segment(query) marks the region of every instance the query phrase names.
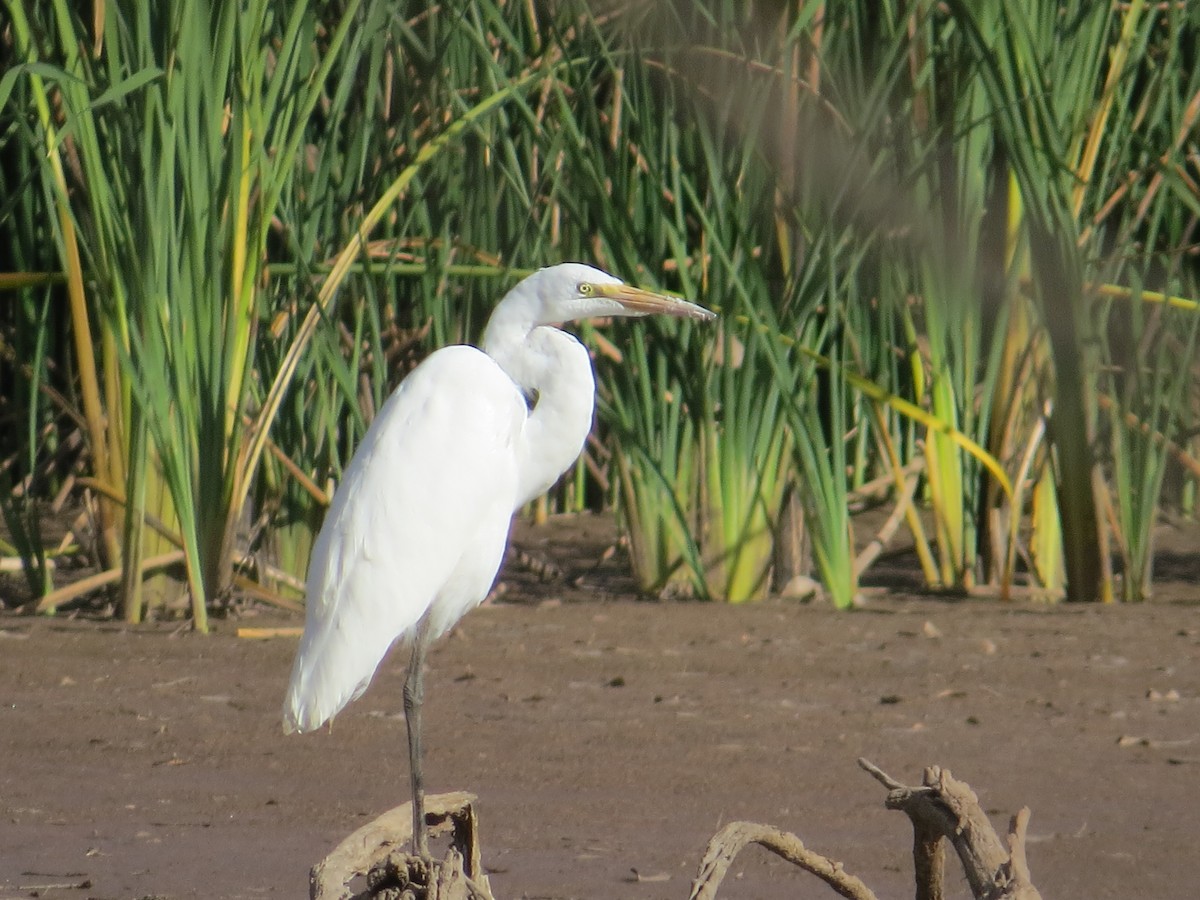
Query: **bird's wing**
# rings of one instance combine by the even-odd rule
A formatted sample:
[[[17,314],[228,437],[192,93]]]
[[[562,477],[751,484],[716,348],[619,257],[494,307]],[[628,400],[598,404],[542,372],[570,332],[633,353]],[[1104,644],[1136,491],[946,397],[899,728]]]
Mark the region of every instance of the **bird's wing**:
[[[364,690],[389,647],[400,636],[411,637],[420,624],[433,638],[486,596],[502,558],[516,498],[517,458],[515,448],[527,411],[517,387],[490,358],[475,348],[457,346],[438,350],[408,376],[384,405],[346,469],[313,549],[308,581],[306,623],[284,706],[285,728],[304,731],[318,727]]]

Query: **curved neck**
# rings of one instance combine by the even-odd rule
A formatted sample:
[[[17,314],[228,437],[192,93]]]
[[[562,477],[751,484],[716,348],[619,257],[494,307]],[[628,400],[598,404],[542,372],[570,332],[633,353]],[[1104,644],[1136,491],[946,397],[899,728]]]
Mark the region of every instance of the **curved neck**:
[[[569,334],[548,326],[538,326],[522,331],[510,322],[493,319],[485,334],[482,348],[514,382],[531,407],[517,446],[519,481],[517,503],[518,508],[546,491],[576,460],[591,429],[594,406],[595,383],[589,356],[582,344]]]

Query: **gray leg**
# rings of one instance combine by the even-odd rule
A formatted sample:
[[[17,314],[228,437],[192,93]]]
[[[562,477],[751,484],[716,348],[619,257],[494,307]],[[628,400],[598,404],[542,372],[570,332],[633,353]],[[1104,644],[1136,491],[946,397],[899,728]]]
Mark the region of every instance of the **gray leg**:
[[[425,860],[429,858],[427,827],[425,817],[424,789],[422,769],[422,748],[420,712],[423,699],[423,674],[425,649],[423,637],[419,634],[414,642],[413,651],[403,691],[409,746],[413,817],[413,837],[414,853]]]

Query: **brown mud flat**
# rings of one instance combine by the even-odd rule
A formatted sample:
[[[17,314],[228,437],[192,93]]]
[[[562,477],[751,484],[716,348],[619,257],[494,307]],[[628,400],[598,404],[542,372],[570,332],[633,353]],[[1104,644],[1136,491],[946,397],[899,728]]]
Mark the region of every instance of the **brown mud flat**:
[[[685,898],[708,839],[732,819],[762,821],[795,833],[811,848],[840,860],[884,897],[911,897],[910,827],[904,815],[883,809],[884,792],[854,761],[865,756],[902,781],[919,783],[924,765],[940,764],[971,784],[1000,832],[1021,805],[1032,807],[1028,853],[1034,882],[1048,898],[1194,898],[1200,871],[1200,587],[1181,579],[1162,592],[1171,602],[1106,608],[919,599],[892,592],[851,614],[777,601],[748,607],[631,601],[618,562],[581,570],[569,560],[561,577],[542,584],[519,571],[506,577],[506,601],[477,609],[430,654],[425,725],[429,790],[477,793],[486,869],[500,898]],[[278,715],[295,639],[239,640],[237,626],[299,625],[299,618],[258,615],[220,621],[206,638],[168,626],[5,616],[0,629],[0,898],[242,898],[307,896],[307,870],[348,833],[406,798],[405,729],[399,710],[405,659],[389,657],[371,689],[324,733],[284,737]],[[833,896],[824,886],[753,847],[736,860],[721,897]],[[520,543],[535,554],[563,557],[545,531],[524,534]],[[951,861],[948,897],[970,896]]]

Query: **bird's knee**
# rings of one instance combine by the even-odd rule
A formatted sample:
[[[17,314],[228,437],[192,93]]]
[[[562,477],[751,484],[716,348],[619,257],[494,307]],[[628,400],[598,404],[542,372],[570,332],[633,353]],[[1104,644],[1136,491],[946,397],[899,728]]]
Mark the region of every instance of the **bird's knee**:
[[[403,688],[403,699],[405,710],[410,711],[418,707],[423,700],[423,690],[421,686],[406,682]]]

